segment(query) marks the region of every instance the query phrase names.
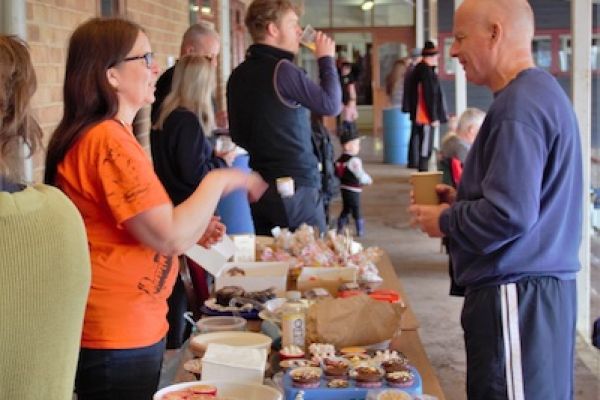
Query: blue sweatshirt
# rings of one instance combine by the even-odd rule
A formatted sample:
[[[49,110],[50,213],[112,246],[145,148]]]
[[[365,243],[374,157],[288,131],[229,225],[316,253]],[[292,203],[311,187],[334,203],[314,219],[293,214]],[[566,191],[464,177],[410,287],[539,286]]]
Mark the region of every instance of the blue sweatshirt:
[[[449,237],[451,254],[456,282],[470,290],[480,287],[518,281],[530,276],[549,276],[564,280],[573,279],[580,267],[578,254],[581,238],[582,210],[582,168],[580,138],[576,119],[569,99],[553,77],[540,69],[529,69],[523,71],[501,91],[497,93],[475,142],[467,157],[455,204],[440,215],[440,229]]]

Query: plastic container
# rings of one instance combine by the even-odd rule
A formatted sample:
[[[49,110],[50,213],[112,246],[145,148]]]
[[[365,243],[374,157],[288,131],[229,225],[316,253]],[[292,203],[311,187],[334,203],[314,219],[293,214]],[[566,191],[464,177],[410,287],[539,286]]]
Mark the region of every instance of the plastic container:
[[[306,321],[306,308],[304,304],[301,300],[301,293],[298,291],[288,291],[286,294],[287,301],[282,307],[281,319],[282,323],[282,345],[283,347],[295,345],[304,351],[305,347]]]
[[[200,333],[205,333],[223,331],[244,331],[246,328],[246,321],[244,318],[231,316],[216,316],[214,317],[206,317],[201,319],[197,321],[196,325]]]
[[[408,114],[402,113],[399,107],[388,108],[383,110],[384,156],[384,162],[389,164],[406,165],[408,156],[408,147],[410,138],[411,124],[410,119]]]

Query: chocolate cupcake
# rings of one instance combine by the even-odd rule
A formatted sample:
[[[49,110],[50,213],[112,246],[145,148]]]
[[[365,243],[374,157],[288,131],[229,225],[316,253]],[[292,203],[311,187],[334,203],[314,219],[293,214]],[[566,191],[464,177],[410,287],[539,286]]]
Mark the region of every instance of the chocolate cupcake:
[[[347,378],[349,367],[349,363],[346,359],[337,357],[335,358],[327,358],[323,359],[322,367],[326,379],[343,379]]]
[[[400,371],[408,371],[410,370],[405,360],[398,358],[394,358],[396,359],[390,359],[382,362],[381,365],[383,369],[384,369],[386,373],[390,373]]]
[[[311,388],[315,388],[319,387],[322,371],[320,368],[312,367],[301,367],[293,369],[290,373],[290,376],[294,387],[306,389]]]
[[[405,371],[401,371],[391,372],[386,374],[386,381],[388,386],[398,388],[404,388],[412,386],[414,382],[414,374],[409,370]]]
[[[383,371],[378,368],[370,366],[358,366],[353,371],[353,376],[356,382],[356,387],[367,388],[377,388],[382,385]]]

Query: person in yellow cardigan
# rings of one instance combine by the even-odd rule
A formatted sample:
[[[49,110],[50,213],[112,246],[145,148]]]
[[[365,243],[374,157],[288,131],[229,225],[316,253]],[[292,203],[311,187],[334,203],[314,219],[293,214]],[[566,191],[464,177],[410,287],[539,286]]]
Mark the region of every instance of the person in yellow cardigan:
[[[36,400],[41,399],[66,400],[72,398],[85,306],[90,285],[91,269],[85,229],[79,212],[67,197],[56,188],[41,184],[28,186],[21,175],[21,162],[15,155],[20,154],[24,142],[31,156],[41,143],[42,131],[31,115],[30,100],[36,88],[36,78],[26,44],[16,37],[0,35],[0,280],[2,287],[0,294],[0,399]]]

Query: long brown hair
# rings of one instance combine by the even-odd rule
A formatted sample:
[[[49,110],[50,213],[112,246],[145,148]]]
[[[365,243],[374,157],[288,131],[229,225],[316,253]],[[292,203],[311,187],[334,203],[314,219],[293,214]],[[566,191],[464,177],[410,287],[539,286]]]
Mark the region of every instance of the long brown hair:
[[[37,87],[36,76],[26,44],[16,36],[10,36],[0,35],[0,175],[4,175],[15,181],[21,181],[20,170],[17,164],[20,158],[16,155],[20,154],[17,150],[22,142],[29,148],[28,158],[34,154],[36,150],[41,144],[42,130],[32,115],[30,101]]]
[[[122,61],[133,47],[141,28],[133,22],[116,18],[93,18],[79,26],[70,37],[63,90],[64,109],[63,116],[49,143],[46,161],[45,183],[54,184],[58,164],[62,161],[68,151],[75,143],[92,125],[115,116],[118,110],[118,99],[114,88],[108,83],[106,70]]]
[[[402,79],[403,80],[405,75],[408,63],[405,59],[399,59],[395,61],[395,62],[390,72],[386,78],[386,95],[391,96],[394,90],[396,83],[397,82]]]
[[[194,55],[188,55],[181,58],[177,63],[174,71],[171,91],[164,101],[160,109],[159,117],[154,127],[156,129],[162,130],[164,122],[171,113],[176,109],[181,107],[193,112],[198,118],[204,132],[205,136],[210,136],[215,126],[212,100],[212,96],[215,86],[216,72],[210,60],[204,56]]]

